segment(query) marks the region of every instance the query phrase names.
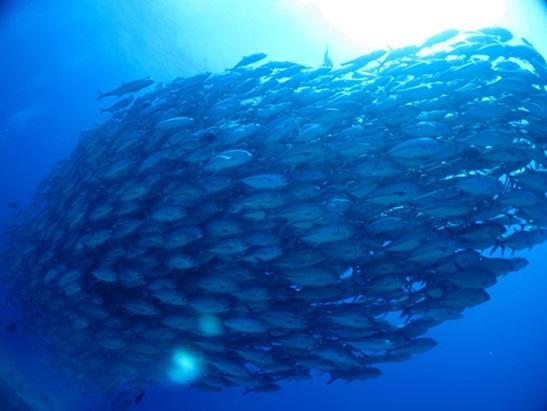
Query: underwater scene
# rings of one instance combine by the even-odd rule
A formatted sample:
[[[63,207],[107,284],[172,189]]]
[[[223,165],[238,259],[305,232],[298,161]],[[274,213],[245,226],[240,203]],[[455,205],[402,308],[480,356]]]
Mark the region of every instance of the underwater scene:
[[[0,12],[0,411],[255,411],[295,410],[300,411],[547,411],[547,0],[430,1],[300,0],[2,0]]]

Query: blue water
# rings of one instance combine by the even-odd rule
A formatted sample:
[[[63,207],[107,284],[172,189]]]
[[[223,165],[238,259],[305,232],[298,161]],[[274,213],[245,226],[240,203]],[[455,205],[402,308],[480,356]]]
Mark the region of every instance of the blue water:
[[[149,75],[160,82],[205,71],[219,71],[234,65],[242,55],[264,50],[273,59],[295,60],[308,64],[320,64],[326,44],[330,44],[333,59],[342,59],[360,54],[366,47],[346,39],[341,31],[309,16],[290,13],[275,0],[253,1],[147,1],[65,0],[21,1],[0,1],[0,227],[6,227],[18,213],[6,205],[10,201],[28,204],[36,187],[56,161],[67,157],[75,146],[80,131],[106,119],[95,100],[98,89],[109,89],[124,81]],[[142,401],[131,408],[137,410],[298,410],[303,411],[350,410],[547,411],[547,274],[547,244],[526,253],[530,266],[504,278],[490,290],[491,301],[467,311],[463,319],[444,323],[430,333],[440,343],[435,349],[410,361],[384,365],[382,378],[362,382],[325,384],[327,376],[318,376],[314,381],[288,384],[278,393],[241,396],[241,390],[230,390],[220,393],[199,392],[174,385],[167,385],[148,390]],[[4,324],[18,321],[20,314],[1,289],[0,367],[18,371],[22,391],[52,405],[53,410],[103,410],[99,396],[80,393],[76,382],[68,380],[50,363],[39,338],[27,335],[23,326],[15,333],[4,332]],[[513,2],[514,11],[500,23],[532,41],[538,50],[547,56],[547,12],[540,1]]]

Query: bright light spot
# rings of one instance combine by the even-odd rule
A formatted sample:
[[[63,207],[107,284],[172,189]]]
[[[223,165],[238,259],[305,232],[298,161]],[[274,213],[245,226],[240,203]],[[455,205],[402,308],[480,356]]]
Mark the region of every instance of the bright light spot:
[[[201,332],[207,335],[211,335],[212,336],[221,334],[222,330],[222,326],[221,323],[217,317],[213,315],[204,315],[199,318],[199,327]]]
[[[168,373],[169,378],[174,382],[182,384],[186,384],[191,382],[199,376],[201,367],[200,365],[201,361],[194,355],[188,351],[180,350],[175,353],[172,360],[172,366]]]
[[[346,279],[352,277],[353,273],[354,272],[352,267],[349,267],[340,277],[340,279]]]
[[[291,0],[292,7],[306,8],[310,11],[317,11],[331,25],[351,40],[368,49],[387,47],[396,47],[412,44],[420,44],[428,37],[451,28],[466,30],[471,30],[494,25],[501,25],[506,13],[508,0],[365,0]],[[290,2],[281,0],[286,8]]]

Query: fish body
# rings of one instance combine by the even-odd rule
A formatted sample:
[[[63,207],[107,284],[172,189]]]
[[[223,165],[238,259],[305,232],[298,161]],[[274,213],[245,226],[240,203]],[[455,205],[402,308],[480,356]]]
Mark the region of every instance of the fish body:
[[[461,31],[454,29],[448,29],[448,30],[430,37],[422,43],[421,47],[424,48],[433,46],[437,44],[445,42],[453,38],[458,35]]]
[[[232,69],[233,70],[234,70],[241,67],[245,67],[260,61],[267,57],[268,56],[264,53],[257,53],[249,55],[248,55],[242,58]]]
[[[204,170],[213,172],[220,171],[225,169],[239,166],[246,163],[252,159],[252,154],[245,150],[237,149],[232,150],[228,150],[215,155],[204,165]]]
[[[118,87],[110,91],[104,93],[98,92],[97,100],[102,99],[108,97],[115,96],[119,97],[127,94],[137,92],[155,83],[149,76],[145,78],[136,80],[125,83],[123,83]]]
[[[102,107],[100,111],[101,113],[106,112],[114,113],[125,108],[126,108],[133,102],[134,98],[133,96],[129,96],[122,99],[121,99],[109,107],[103,108]]]

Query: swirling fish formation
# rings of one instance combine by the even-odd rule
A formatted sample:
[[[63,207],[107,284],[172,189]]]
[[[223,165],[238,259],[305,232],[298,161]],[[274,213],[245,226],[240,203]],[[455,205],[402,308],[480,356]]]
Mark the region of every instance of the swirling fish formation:
[[[417,46],[373,52],[338,66],[309,67],[293,62],[265,61],[265,54],[250,55],[226,72],[177,79],[144,92],[153,82],[149,78],[128,83],[99,97],[137,93],[108,108],[114,117],[84,134],[70,159],[60,163],[41,186],[35,200],[11,231],[7,259],[11,282],[31,328],[46,336],[57,365],[90,387],[103,390],[133,382],[143,385],[181,374],[173,366],[188,366],[181,353],[190,356],[195,373],[184,381],[203,390],[243,387],[249,391],[275,391],[282,381],[312,378],[313,370],[329,374],[331,379],[358,380],[379,376],[382,363],[404,360],[437,344],[424,334],[442,321],[460,318],[466,308],[488,301],[487,289],[501,276],[526,266],[526,260],[509,254],[543,243],[547,236],[546,164],[547,124],[547,68],[544,58],[526,41],[517,42],[506,29],[490,28],[472,32],[446,31]]]

